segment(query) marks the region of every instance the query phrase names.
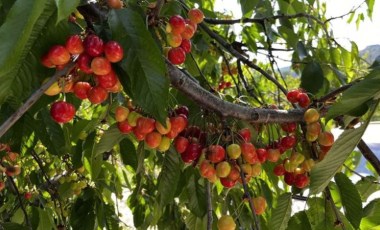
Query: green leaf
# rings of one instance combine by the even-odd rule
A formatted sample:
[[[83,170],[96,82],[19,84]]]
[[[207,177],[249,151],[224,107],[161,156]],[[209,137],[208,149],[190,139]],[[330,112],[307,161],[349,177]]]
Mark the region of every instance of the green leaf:
[[[255,8],[259,1],[257,0],[240,0],[240,3],[242,14],[245,17],[250,17],[252,15],[253,11],[254,7]]]
[[[322,69],[319,63],[313,62],[311,62],[306,65],[302,72],[301,78],[301,82],[300,87],[304,89],[308,92],[313,94],[317,94],[323,87],[324,83],[326,80]]]
[[[197,177],[193,174],[189,179],[187,186],[187,190],[189,198],[188,208],[193,214],[200,218],[204,216],[206,212],[207,209],[206,192],[205,188],[198,183],[198,181]]]
[[[371,176],[366,176],[368,177],[363,178],[355,184],[356,187],[359,192],[360,196],[361,196],[362,202],[366,202],[369,196],[380,189],[380,185],[376,183],[377,179],[375,177]]]
[[[120,42],[124,49],[126,54],[121,64],[122,69],[127,73],[130,79],[133,99],[135,103],[139,105],[147,112],[163,123],[167,115],[166,109],[168,105],[169,91],[169,80],[165,75],[166,70],[164,60],[160,51],[140,15],[129,7],[128,9],[116,10],[110,11],[108,20],[114,40]],[[125,81],[123,78],[121,81]]]
[[[124,165],[130,165],[135,171],[137,170],[138,162],[136,150],[136,148],[132,141],[127,138],[124,138],[120,143],[120,155]]]
[[[179,154],[173,150],[171,150],[165,154],[164,162],[163,163],[161,172],[158,178],[158,191],[160,195],[160,205],[163,207],[173,201],[176,190],[176,189],[181,173],[181,159]]]
[[[84,166],[88,172],[90,172],[91,176],[93,180],[96,180],[99,175],[103,161],[103,156],[99,154],[96,154],[95,149],[95,139],[96,135],[93,131],[86,139],[86,140],[83,145],[84,157]]]
[[[376,226],[379,226],[380,224],[380,199],[376,199],[372,201],[364,208],[364,213],[363,218],[361,222],[360,229],[371,229]]]
[[[68,0],[70,1],[64,0],[55,0],[56,5],[58,10],[57,21],[57,23],[64,19],[68,19],[67,18],[71,13],[75,11],[76,7],[79,5],[80,1],[81,0]]]
[[[207,217],[206,215],[202,218],[197,217],[197,216],[190,212],[186,215],[185,222],[187,229],[191,230],[206,229],[207,227]]]
[[[340,100],[331,107],[326,115],[326,119],[328,120],[340,115],[346,114],[362,105],[372,98],[378,95],[380,92],[378,85],[380,85],[380,70],[374,70],[363,80],[360,82],[355,84],[350,88],[344,92]]]
[[[310,225],[313,230],[325,229],[332,230],[334,229],[334,214],[329,203],[325,200],[321,198],[317,197],[315,197],[307,199],[307,204],[309,208],[306,212]]]
[[[72,207],[70,217],[70,224],[73,229],[84,230],[94,230],[95,225],[96,221],[95,208],[95,199],[94,201],[95,192],[91,189],[87,189],[82,193],[83,195],[79,197],[78,197],[73,206]]]
[[[304,44],[305,43],[303,43],[299,41],[298,43],[297,41],[297,52],[300,60],[302,60],[308,56],[308,53]]]
[[[47,26],[56,9],[53,1],[38,0],[34,1],[25,0],[21,0],[15,2],[10,10],[4,23],[0,28],[0,37],[2,41],[0,44],[0,104],[4,102],[7,97],[13,96],[20,102],[20,96],[30,95],[31,87],[37,83],[35,74],[42,74],[46,72],[46,68],[39,64],[39,60],[40,56],[35,56],[39,51],[35,52],[34,45],[39,42],[41,36],[46,36],[46,30],[51,27]]]
[[[347,130],[342,133],[333,145],[331,149],[324,159],[320,162],[311,170],[310,187],[310,193],[315,194],[323,191],[323,189],[327,186],[331,179],[338,171],[347,158],[352,152],[360,140],[368,124],[365,124],[356,129]]]
[[[105,131],[100,140],[95,146],[95,156],[98,156],[105,152],[107,152],[109,151],[123,139],[127,136],[123,134],[119,131],[119,130],[116,125],[112,125],[109,129]]]
[[[47,211],[42,209],[38,209],[39,215],[39,222],[37,230],[41,230],[52,229],[56,226],[55,225],[51,218],[51,217]]]
[[[290,218],[287,229],[290,230],[312,230],[309,220],[305,211],[301,211],[301,212],[296,213]]]
[[[23,225],[15,223],[1,223],[1,227],[5,230],[28,230],[29,228]]]
[[[283,230],[287,228],[289,219],[290,219],[292,206],[292,198],[291,193],[284,193],[278,197],[277,205],[275,209],[273,211],[271,218],[269,222],[269,229],[276,230]]]
[[[351,181],[345,174],[341,173],[337,173],[334,178],[337,185],[338,186],[341,197],[343,207],[347,218],[351,223],[354,228],[358,228],[363,215],[363,209],[361,200],[359,192]]]

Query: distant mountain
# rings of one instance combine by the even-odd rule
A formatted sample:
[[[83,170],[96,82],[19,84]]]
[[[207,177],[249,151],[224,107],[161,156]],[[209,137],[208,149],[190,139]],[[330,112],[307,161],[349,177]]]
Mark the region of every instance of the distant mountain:
[[[364,59],[371,65],[378,56],[380,56],[380,45],[372,45],[368,46],[364,49],[360,51],[359,52],[360,57],[361,57]],[[299,76],[296,72],[292,70],[290,66],[288,67],[284,67],[280,68],[281,73],[285,76],[288,75],[290,75],[294,77],[299,77]]]
[[[359,52],[359,55],[367,61],[368,63],[372,64],[375,59],[379,56],[380,56],[380,45],[372,45],[368,46],[364,49]]]

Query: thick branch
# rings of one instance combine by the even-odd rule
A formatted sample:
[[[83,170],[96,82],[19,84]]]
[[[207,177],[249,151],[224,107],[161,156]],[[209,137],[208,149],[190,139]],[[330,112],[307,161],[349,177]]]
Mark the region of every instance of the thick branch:
[[[222,100],[204,89],[194,82],[186,75],[167,61],[167,67],[172,86],[179,90],[191,99],[202,106],[210,110],[212,110],[224,117],[231,117],[249,121],[255,123],[274,123],[295,122],[303,121],[303,110],[296,109],[287,111],[285,110],[279,110],[255,108],[246,107],[228,102]]]
[[[219,35],[211,30],[205,23],[198,24],[208,35],[214,39],[223,47],[230,53],[234,56],[239,60],[248,66],[254,69],[260,73],[266,78],[274,83],[285,95],[287,94],[287,90],[272,76],[258,66],[256,65],[248,59],[242,54],[236,50],[226,41]]]
[[[53,83],[57,81],[59,77],[66,75],[75,65],[74,63],[68,63],[66,67],[61,70],[56,72],[53,76],[34,93],[33,94],[18,110],[3,123],[0,127],[0,138],[16,123],[23,114],[31,108],[34,104],[44,93]]]
[[[361,139],[357,146],[361,152],[362,154],[367,160],[374,168],[379,176],[380,174],[380,161],[376,156],[374,153],[365,142]]]

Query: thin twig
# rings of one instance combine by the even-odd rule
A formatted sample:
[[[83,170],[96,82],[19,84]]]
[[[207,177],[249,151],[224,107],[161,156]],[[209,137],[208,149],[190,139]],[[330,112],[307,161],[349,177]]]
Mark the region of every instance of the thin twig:
[[[238,76],[239,76],[242,82],[244,87],[249,95],[253,98],[261,105],[263,105],[263,101],[262,103],[257,96],[253,93],[253,88],[249,86],[246,80],[242,70],[241,63],[240,61],[237,61]]]
[[[67,64],[67,66],[61,70],[56,72],[52,77],[35,92],[31,95],[25,103],[0,126],[0,138],[18,121],[23,114],[31,108],[51,85],[58,80],[58,78],[65,75],[72,70],[72,69],[75,65],[75,64],[71,62],[71,63]]]
[[[330,92],[324,96],[318,99],[317,98],[317,102],[325,102],[335,97],[339,94],[350,88],[355,83],[350,83],[346,85],[344,85]]]
[[[341,226],[342,230],[345,230],[346,228],[340,216],[340,214],[338,208],[336,206],[331,194],[329,187],[327,187],[326,186],[325,191],[326,200],[330,202],[331,205],[336,219],[335,224],[337,226]]]
[[[365,142],[361,139],[358,144],[357,146],[361,152],[362,154],[367,160],[374,168],[379,176],[380,174],[380,161],[376,156],[374,153]]]

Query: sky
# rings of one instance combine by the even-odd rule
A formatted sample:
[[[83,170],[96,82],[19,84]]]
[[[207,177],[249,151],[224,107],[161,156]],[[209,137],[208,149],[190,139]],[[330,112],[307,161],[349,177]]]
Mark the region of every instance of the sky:
[[[373,11],[372,21],[367,18],[365,21],[361,22],[357,30],[355,22],[354,20],[351,24],[347,24],[348,16],[342,19],[336,19],[332,21],[332,27],[336,40],[347,49],[351,49],[350,41],[355,41],[360,51],[370,45],[380,44],[380,0],[376,0]],[[358,6],[363,0],[321,0],[327,3],[327,18],[343,15],[348,12],[353,8]],[[233,18],[241,18],[241,13],[240,6],[236,4],[236,0],[216,0],[215,10],[223,12],[233,12]],[[364,13],[365,17],[367,14],[367,8],[366,4],[363,4],[359,11]],[[279,66],[287,66],[290,64],[279,61]]]

